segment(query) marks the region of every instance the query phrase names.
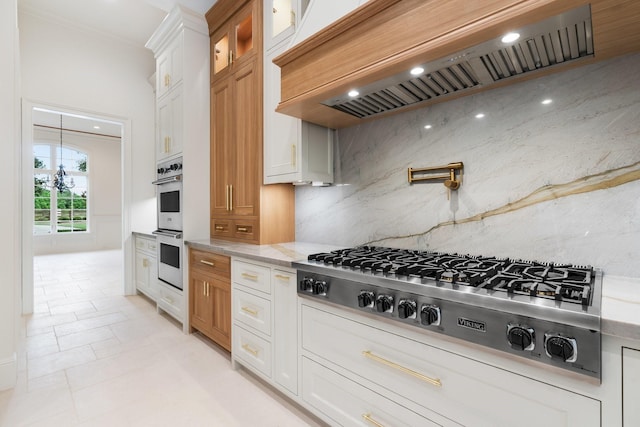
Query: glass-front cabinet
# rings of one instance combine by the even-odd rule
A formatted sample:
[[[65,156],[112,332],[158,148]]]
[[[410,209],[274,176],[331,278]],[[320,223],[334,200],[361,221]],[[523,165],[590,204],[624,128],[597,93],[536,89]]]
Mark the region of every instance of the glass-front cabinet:
[[[237,14],[237,18],[232,20],[226,25],[220,28],[211,38],[211,66],[212,80],[216,80],[227,75],[230,69],[239,66],[247,60],[255,55],[257,39],[257,15],[258,9],[255,2],[250,2]]]
[[[294,34],[301,19],[309,3],[309,0],[264,0],[265,42],[265,50],[267,51],[284,41]]]

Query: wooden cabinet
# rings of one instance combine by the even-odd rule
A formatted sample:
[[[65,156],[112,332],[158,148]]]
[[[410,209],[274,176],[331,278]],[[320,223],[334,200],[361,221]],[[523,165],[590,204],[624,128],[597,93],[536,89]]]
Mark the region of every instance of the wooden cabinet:
[[[232,358],[247,367],[280,390],[293,397],[298,396],[298,346],[296,274],[294,270],[250,260],[234,258],[232,262],[233,336]]]
[[[206,15],[212,35],[210,39],[211,53],[211,149],[210,154],[211,180],[211,237],[255,243],[275,243],[294,240],[294,195],[292,186],[263,186],[263,138],[262,7],[262,1],[237,1],[223,0],[217,2]]]
[[[154,301],[158,298],[157,276],[157,267],[156,240],[152,238],[143,237],[139,235],[135,237],[135,281],[137,291],[141,292]]]
[[[231,351],[231,295],[230,272],[230,258],[222,255],[191,249],[189,253],[189,290],[190,326],[191,330],[196,329],[227,350]]]

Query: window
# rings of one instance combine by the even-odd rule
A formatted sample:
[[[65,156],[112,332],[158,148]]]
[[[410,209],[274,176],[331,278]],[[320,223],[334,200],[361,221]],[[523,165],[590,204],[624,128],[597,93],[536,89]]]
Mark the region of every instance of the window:
[[[44,235],[54,233],[75,233],[88,231],[87,209],[88,193],[87,153],[68,147],[63,147],[52,143],[50,144],[37,144],[33,146],[34,162],[34,235]],[[59,164],[63,164],[66,175],[65,180],[70,186],[61,192],[51,186]]]

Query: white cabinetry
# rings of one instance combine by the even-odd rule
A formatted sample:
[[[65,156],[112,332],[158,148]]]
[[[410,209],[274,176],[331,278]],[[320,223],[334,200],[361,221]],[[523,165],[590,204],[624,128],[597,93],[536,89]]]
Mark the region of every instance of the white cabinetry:
[[[182,86],[178,85],[167,94],[157,99],[157,116],[158,136],[156,158],[160,160],[182,153],[183,118],[182,116],[183,108]]]
[[[336,373],[389,400],[388,405],[397,404],[400,411],[405,408],[437,424],[475,426],[573,426],[577,427],[600,426],[600,401],[488,365],[434,346],[438,341],[426,335],[424,341],[417,341],[388,330],[386,326],[357,315],[342,316],[331,309],[319,308],[303,302],[301,306],[302,331],[302,356],[320,365],[310,370],[303,366],[302,379],[305,401],[327,415],[320,402],[327,399],[341,410],[333,408],[330,412],[352,413],[348,405],[353,405],[359,410],[378,407],[375,401],[369,401],[361,394],[363,401],[357,405],[348,399],[343,403],[329,393],[325,399],[318,398],[319,377],[332,378]],[[381,412],[378,416],[386,420],[385,410],[380,406]],[[309,392],[305,386],[313,387]]]
[[[640,400],[640,351],[632,348],[622,347],[622,362],[623,384],[622,391],[623,401],[622,405],[623,413],[623,426],[640,426],[640,408],[639,404]]]
[[[136,289],[155,301],[157,299],[159,291],[157,281],[157,265],[156,242],[155,238],[147,237],[136,235],[135,240],[135,277]]]
[[[306,8],[306,2],[298,0],[265,0],[265,15],[264,36],[266,48],[264,58],[264,184],[310,182],[333,182],[333,130],[309,123],[296,118],[274,112],[280,100],[280,68],[273,64],[273,59],[287,49],[290,38],[294,32],[297,21]],[[279,20],[277,15],[282,13],[289,15],[293,20],[287,28]]]
[[[238,362],[263,378],[280,390],[291,396],[297,396],[298,369],[297,310],[296,275],[294,270],[249,260],[232,258],[232,356],[234,363]]]
[[[183,47],[184,39],[182,34],[178,34],[174,40],[157,56],[156,77],[156,96],[161,97],[181,83],[183,74]]]

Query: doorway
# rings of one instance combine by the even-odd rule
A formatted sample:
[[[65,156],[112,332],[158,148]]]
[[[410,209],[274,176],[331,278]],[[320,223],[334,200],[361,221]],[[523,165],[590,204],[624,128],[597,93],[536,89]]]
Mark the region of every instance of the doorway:
[[[117,249],[121,250],[124,265],[123,294],[132,294],[133,273],[130,261],[132,250],[129,216],[131,196],[123,184],[131,180],[130,153],[130,122],[126,119],[100,114],[83,112],[65,107],[46,105],[23,101],[22,116],[22,216],[22,314],[32,313],[34,308],[33,256],[38,255]]]

